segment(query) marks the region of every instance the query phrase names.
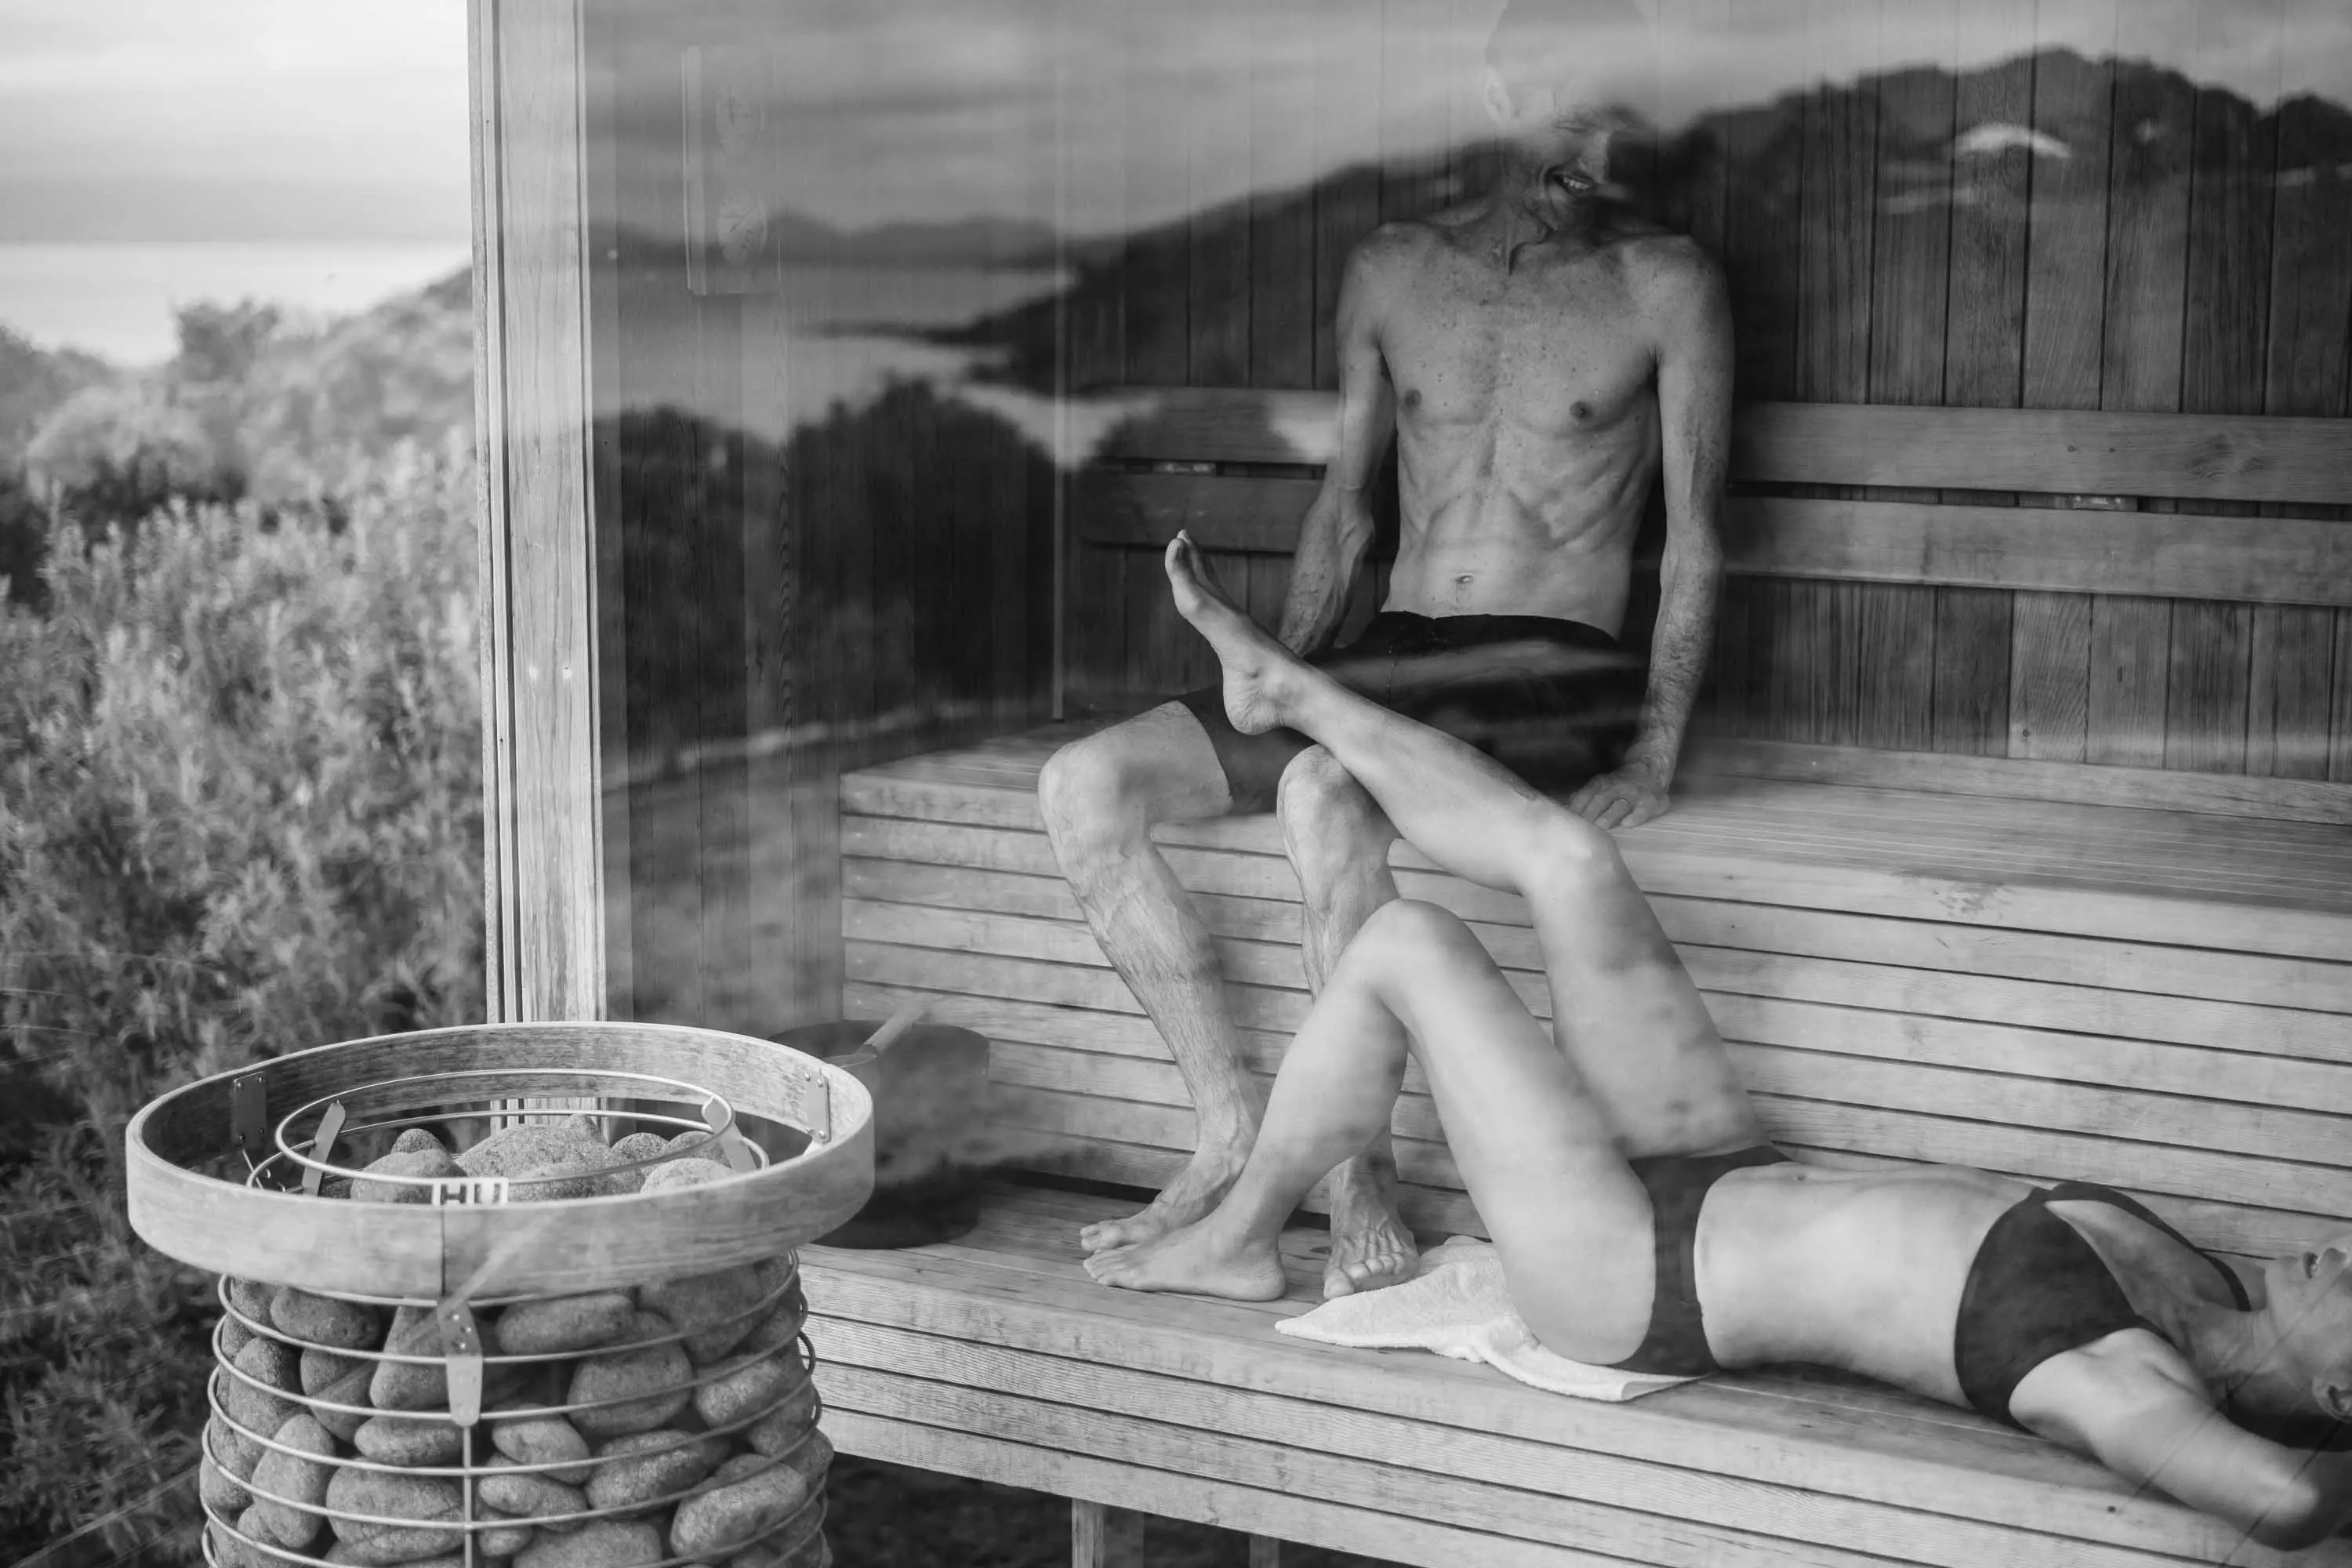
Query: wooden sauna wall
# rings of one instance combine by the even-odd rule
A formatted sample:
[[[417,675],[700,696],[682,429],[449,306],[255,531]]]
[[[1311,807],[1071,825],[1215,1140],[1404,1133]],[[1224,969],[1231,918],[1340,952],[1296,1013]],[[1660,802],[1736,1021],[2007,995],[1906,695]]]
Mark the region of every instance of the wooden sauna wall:
[[[2273,73],[2340,0],[2276,0],[2253,11],[2108,1],[2114,48],[2089,59],[2038,37],[2035,0],[1661,0],[1666,34],[1729,26],[1756,7],[1804,16],[1824,85],[1765,101],[1724,103],[1706,118],[1722,148],[1711,177],[1682,193],[1688,227],[1726,262],[1738,314],[1739,395],[1754,399],[2320,416],[2347,414],[2347,321],[2352,313],[2352,148],[2342,104],[2250,105],[2201,65],[2254,34]],[[2186,600],[1750,579],[1727,585],[1705,724],[1746,737],[2294,777],[2352,779],[2352,612]],[[1150,301],[1147,331],[1106,307],[1073,319],[1073,382],[1295,387],[1334,385],[1328,330],[1345,250],[1375,223],[1430,205],[1446,175],[1478,175],[1457,154],[1437,176],[1396,153],[1427,132],[1391,112],[1430,58],[1392,42],[1444,16],[1479,26],[1493,0],[1326,0],[1319,83],[1308,100],[1261,91],[1251,101],[1248,222],[1194,205],[1190,245],[1133,244],[1124,281],[1129,308]],[[1206,680],[1205,652],[1171,618],[1150,553],[1087,545],[1074,555],[1066,608],[1067,679],[1074,706],[1128,707]],[[1111,189],[1155,175],[1120,159],[1121,138],[1175,137],[1217,146],[1199,124],[1086,124],[1065,139],[1073,177]],[[1942,17],[1976,41],[1965,69],[1877,57],[1881,11]],[[1917,153],[1990,123],[2059,137],[2071,155],[2034,157],[2021,141],[1955,165]],[[1277,614],[1287,568],[1278,558],[1234,556],[1220,563],[1263,620]],[[1254,51],[1233,39],[1204,69],[1249,70]],[[1228,189],[1235,174],[1194,163],[1202,188]],[[1353,158],[1372,160],[1357,178],[1328,178]],[[1158,319],[1181,299],[1181,331]]]
[[[913,380],[881,393],[832,354],[803,351],[810,321],[888,321],[924,281],[854,267],[785,266],[773,289],[698,295],[687,285],[679,216],[685,205],[683,48],[773,49],[788,44],[784,9],[728,3],[658,8],[589,0],[586,32],[591,291],[608,961],[611,1015],[764,1033],[838,1015],[840,978],[837,778],[846,769],[1036,724],[1051,710],[1055,481],[1049,457],[1015,429]],[[1008,141],[990,162],[1005,181],[1051,177],[1052,150]],[[802,142],[779,150],[780,178],[834,150]]]

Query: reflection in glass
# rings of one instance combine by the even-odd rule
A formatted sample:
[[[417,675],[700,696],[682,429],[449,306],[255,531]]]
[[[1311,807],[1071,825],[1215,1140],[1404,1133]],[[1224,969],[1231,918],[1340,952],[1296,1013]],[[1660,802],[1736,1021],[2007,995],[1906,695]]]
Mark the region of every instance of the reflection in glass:
[[[1743,398],[2343,414],[2352,188],[2352,19],[2326,0],[2243,9],[2168,0],[1522,3],[1498,39],[1499,0],[1253,0],[633,5],[588,5],[591,305],[615,1013],[771,1031],[838,1011],[841,903],[837,782],[844,769],[1082,713],[1128,710],[1200,681],[1202,655],[1171,627],[1148,551],[1088,542],[1074,517],[1070,477],[1119,424],[1151,417],[1153,388],[1333,386],[1332,313],[1345,256],[1371,229],[1477,198],[1501,167],[1481,68],[1539,57],[1631,216],[1693,235],[1723,259],[1732,286]],[[1883,697],[1906,746],[2166,766],[2161,712],[2053,732],[2018,718],[2011,605],[1884,589],[1933,643]],[[1734,584],[1727,595],[1707,721],[1732,734],[1854,743],[1879,721],[1785,695],[1855,687],[1855,644],[1810,633],[1825,610],[1800,586]],[[1218,563],[1263,615],[1281,600],[1286,560],[1253,552]],[[2154,666],[2195,655],[2195,616],[2144,629]],[[1319,461],[1309,418],[1270,448]],[[2299,741],[2270,765],[2307,771],[2316,752]]]

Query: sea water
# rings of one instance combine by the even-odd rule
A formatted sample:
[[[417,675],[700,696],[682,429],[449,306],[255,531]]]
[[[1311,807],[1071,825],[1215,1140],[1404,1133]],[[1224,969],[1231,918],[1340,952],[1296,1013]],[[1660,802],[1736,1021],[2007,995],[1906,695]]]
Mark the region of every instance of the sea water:
[[[0,321],[46,348],[75,347],[128,365],[152,364],[169,357],[176,347],[175,309],[186,303],[257,300],[320,316],[353,312],[444,277],[468,264],[468,246],[462,238],[439,243],[125,242],[121,243],[0,243]]]

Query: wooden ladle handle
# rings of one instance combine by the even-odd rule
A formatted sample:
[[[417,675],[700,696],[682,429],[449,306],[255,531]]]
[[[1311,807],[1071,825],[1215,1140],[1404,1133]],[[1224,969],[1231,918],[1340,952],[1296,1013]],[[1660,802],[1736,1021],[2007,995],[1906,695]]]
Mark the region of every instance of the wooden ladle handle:
[[[919,998],[903,1005],[866,1041],[861,1048],[878,1055],[887,1050],[918,1024],[931,1005],[928,1000]]]

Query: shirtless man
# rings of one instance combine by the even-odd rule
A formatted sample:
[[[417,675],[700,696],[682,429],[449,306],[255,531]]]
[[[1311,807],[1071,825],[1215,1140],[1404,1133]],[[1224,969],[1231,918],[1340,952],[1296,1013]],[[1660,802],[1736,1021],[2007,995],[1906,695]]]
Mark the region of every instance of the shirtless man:
[[[1337,311],[1341,404],[1338,449],[1302,526],[1278,637],[1375,700],[1465,739],[1603,828],[1633,825],[1662,812],[1705,661],[1722,562],[1716,524],[1727,439],[1732,359],[1727,300],[1717,267],[1694,242],[1628,222],[1611,181],[1612,147],[1629,124],[1587,46],[1642,26],[1625,0],[1510,0],[1490,44],[1480,94],[1506,147],[1503,172],[1486,196],[1429,218],[1383,225],[1349,257]],[[1276,808],[1303,890],[1306,973],[1318,993],[1364,920],[1397,895],[1386,857],[1395,834],[1377,805],[1326,750],[1296,732],[1237,733],[1211,689],[1069,744],[1047,763],[1039,804],[1059,861],[1099,942],[1167,1041],[1195,1103],[1198,1133],[1191,1163],[1147,1209],[1083,1234],[1088,1251],[1139,1244],[1212,1210],[1244,1167],[1262,1115],[1209,934],[1149,837],[1152,825]],[[1395,1208],[1393,1152],[1385,1133],[1332,1173],[1329,1295],[1410,1279],[1417,1251]],[[1328,650],[1375,528],[1367,495],[1392,430],[1401,456],[1401,533],[1385,605],[1356,644]],[[1653,479],[1663,475],[1667,524],[1660,605],[1646,670],[1615,642],[1627,607],[1633,541]]]

